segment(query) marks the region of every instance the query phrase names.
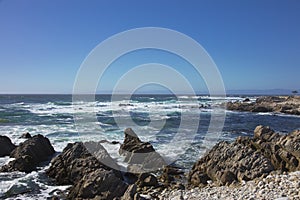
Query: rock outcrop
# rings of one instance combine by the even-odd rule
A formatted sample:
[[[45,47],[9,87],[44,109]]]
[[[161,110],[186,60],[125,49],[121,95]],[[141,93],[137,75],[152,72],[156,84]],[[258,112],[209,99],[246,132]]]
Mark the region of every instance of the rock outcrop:
[[[251,147],[259,151],[266,157],[270,159],[275,169],[283,171],[293,171],[300,170],[300,130],[293,131],[287,135],[281,135],[275,132],[268,127],[258,126],[254,132],[254,137],[251,142]]]
[[[3,172],[19,171],[28,173],[32,171],[36,170],[37,165],[42,162],[45,161],[49,160],[51,156],[55,153],[54,149],[50,143],[49,139],[41,135],[37,135],[22,143],[11,152],[10,157],[14,158],[16,159],[10,162],[6,165],[1,168],[0,171]]]
[[[10,154],[16,147],[7,136],[0,136],[0,157],[7,156],[11,155]]]
[[[245,181],[251,180],[269,174],[272,170],[291,171],[300,170],[300,131],[295,131],[287,135],[280,135],[268,127],[258,126],[254,131],[254,138],[246,137],[238,137],[235,141],[231,143],[223,141],[214,146],[208,153],[195,164],[189,174],[188,179],[190,185],[195,186],[201,186],[206,185],[208,180],[212,180],[218,185],[223,185],[244,180]]]
[[[131,128],[127,128],[124,133],[125,137],[124,141],[119,150],[120,155],[124,155],[125,157],[125,162],[128,162],[128,172],[134,173],[136,174],[153,171],[156,171],[166,166],[166,163],[162,157],[155,150],[152,145],[148,142],[142,142],[134,132]]]
[[[227,102],[227,109],[230,110],[244,111],[253,112],[268,112],[283,113],[287,114],[300,115],[300,96],[267,96],[265,97],[261,97],[257,98],[256,102],[252,102],[248,100],[246,101]]]
[[[219,185],[224,185],[227,183],[231,183],[238,180],[250,180],[268,173],[274,170],[270,160],[254,150],[236,142],[231,143],[227,142],[220,142],[212,148],[210,152],[205,156],[198,161],[193,167],[190,173],[189,178],[190,183],[197,186],[201,184],[207,184],[207,180],[212,180]]]
[[[48,176],[52,178],[60,185],[73,185],[70,190],[68,197],[70,199],[111,199],[122,196],[127,188],[127,184],[123,182],[122,177],[120,172],[116,170],[118,167],[117,163],[113,160],[100,143],[92,142],[84,143],[80,143],[68,144],[61,154],[56,157],[51,161],[51,165],[47,172]],[[110,165],[105,165],[104,163],[108,164]]]

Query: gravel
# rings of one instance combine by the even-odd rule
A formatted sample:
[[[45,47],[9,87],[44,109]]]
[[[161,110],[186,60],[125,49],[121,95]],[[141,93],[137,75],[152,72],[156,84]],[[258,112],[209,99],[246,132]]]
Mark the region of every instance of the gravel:
[[[272,200],[300,200],[300,171],[288,173],[280,174],[273,174],[269,175],[265,178],[256,179],[252,181],[244,182],[238,185],[234,185],[217,187],[210,184],[203,188],[198,188],[183,190],[175,190],[169,191],[165,190],[159,194],[159,199],[164,200],[187,200],[185,199],[194,200],[204,199],[207,200],[214,199],[235,200],[246,199],[253,200],[257,199]]]

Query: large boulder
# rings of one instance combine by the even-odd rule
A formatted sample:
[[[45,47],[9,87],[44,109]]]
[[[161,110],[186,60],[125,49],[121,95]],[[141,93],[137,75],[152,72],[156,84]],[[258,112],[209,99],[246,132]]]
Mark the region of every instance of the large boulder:
[[[10,162],[6,165],[1,168],[0,171],[4,172],[19,171],[25,172],[28,173],[36,169],[36,166],[41,162],[49,160],[51,156],[55,153],[54,149],[51,144],[48,138],[45,137],[41,135],[37,135],[22,143],[11,152],[10,157],[11,157],[16,159]]]
[[[7,156],[11,155],[10,154],[16,147],[7,136],[0,136],[0,147],[1,145],[0,152],[0,157]]]
[[[112,170],[106,170],[102,168],[98,169],[96,169],[96,170],[84,175],[79,181],[75,183],[73,187],[72,187],[68,196],[69,199],[95,199],[108,200],[123,196],[123,195],[127,189],[128,185],[125,183],[119,178],[116,175]]]
[[[55,151],[48,138],[47,138],[42,135],[38,134],[39,135],[34,136],[31,138],[22,143],[15,149],[12,152],[10,156],[14,158],[18,158],[27,155],[32,157],[32,161],[36,163],[37,163],[48,160],[50,155],[51,157],[55,152]]]
[[[122,196],[128,186],[123,182],[121,173],[115,169],[119,169],[119,167],[115,161],[110,156],[102,145],[96,142],[88,142],[86,143],[78,142],[73,144],[68,144],[61,154],[56,157],[51,161],[51,165],[47,172],[48,176],[54,179],[59,185],[72,185],[68,198],[71,199],[88,199],[92,198],[101,199],[111,199]]]
[[[125,162],[128,162],[129,166],[128,167],[128,171],[136,174],[145,172],[154,171],[155,171],[162,168],[167,165],[166,164],[166,163],[159,153],[157,153],[152,145],[148,142],[142,142],[134,132],[131,128],[127,128],[124,133],[125,134],[125,138],[123,143],[120,147],[119,151],[120,155],[124,155],[125,157]]]

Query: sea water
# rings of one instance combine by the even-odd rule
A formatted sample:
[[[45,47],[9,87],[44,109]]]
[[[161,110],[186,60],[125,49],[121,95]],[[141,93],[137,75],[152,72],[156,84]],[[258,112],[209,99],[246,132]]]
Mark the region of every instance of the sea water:
[[[258,125],[268,125],[278,132],[284,134],[300,128],[300,117],[290,115],[270,113],[255,113],[227,111],[220,107],[220,115],[225,116],[225,122],[220,132],[210,135],[213,142],[207,143],[205,139],[211,120],[211,113],[226,102],[242,100],[246,97],[235,96],[227,97],[157,95],[120,95],[117,100],[111,101],[111,95],[96,95],[95,101],[80,101],[72,102],[72,95],[0,95],[0,135],[6,135],[16,144],[25,141],[19,137],[28,131],[31,135],[41,134],[47,137],[57,152],[61,152],[68,143],[80,141],[96,141],[105,140],[122,142],[124,138],[124,129],[129,127],[133,129],[142,141],[149,141],[164,158],[174,161],[177,166],[188,169],[192,167],[193,163],[217,142],[221,140],[231,141],[240,136],[252,136],[254,128]],[[50,164],[40,165],[39,171],[27,174],[18,172],[8,173],[0,173],[0,198],[8,197],[23,199],[44,199],[66,189],[69,186],[57,186],[44,174]],[[103,144],[108,152],[122,165],[122,161],[118,155],[119,145]],[[11,157],[0,158],[0,166],[10,162]],[[255,101],[256,97],[251,95],[250,101]],[[182,121],[183,116],[189,120]],[[188,144],[186,147],[179,146]]]

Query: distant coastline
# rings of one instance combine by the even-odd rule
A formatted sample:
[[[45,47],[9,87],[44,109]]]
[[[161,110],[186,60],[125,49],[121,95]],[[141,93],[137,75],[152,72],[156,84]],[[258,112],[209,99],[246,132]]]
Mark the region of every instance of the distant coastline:
[[[300,95],[300,94],[300,89],[294,89],[299,92],[299,94],[295,94],[292,93],[293,90],[287,89],[250,89],[248,90],[226,90],[226,96],[276,96],[281,95],[286,96],[295,95]],[[184,95],[190,96],[195,94],[191,94],[184,92],[180,92],[180,91],[173,94],[171,92],[161,91],[140,91],[133,94],[136,95],[175,95],[179,96]],[[67,92],[47,93],[16,93],[1,93],[0,91],[0,95],[74,95],[71,93]],[[79,95],[111,95],[113,91],[97,91],[96,94],[83,93]],[[210,96],[209,92],[205,91],[197,91],[194,93],[198,96]],[[132,94],[125,91],[121,92],[117,92],[113,94],[117,95],[132,95]]]

